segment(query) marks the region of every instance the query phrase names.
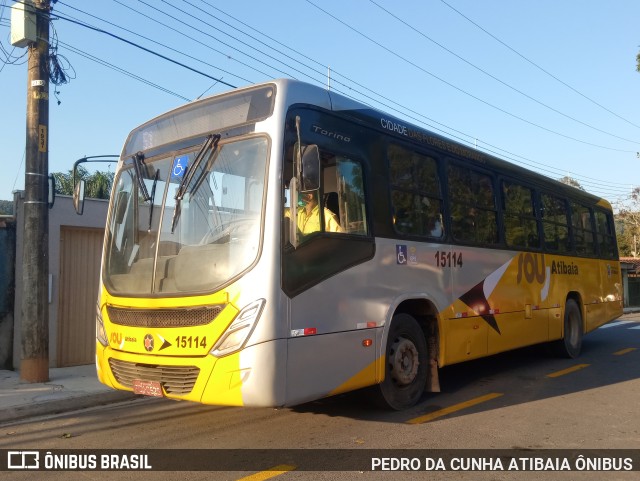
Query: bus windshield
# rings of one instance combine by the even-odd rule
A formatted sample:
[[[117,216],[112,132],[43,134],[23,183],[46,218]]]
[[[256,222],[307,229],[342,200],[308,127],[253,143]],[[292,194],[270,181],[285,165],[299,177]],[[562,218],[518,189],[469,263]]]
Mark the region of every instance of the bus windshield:
[[[212,292],[233,279],[252,265],[257,258],[260,246],[263,205],[264,183],[269,141],[264,136],[219,143],[214,154],[199,166],[201,181],[185,190],[180,200],[176,202],[176,194],[199,148],[169,156],[161,156],[124,166],[115,182],[110,219],[107,225],[107,245],[104,274],[106,286],[112,294],[127,295],[173,294],[178,295]]]

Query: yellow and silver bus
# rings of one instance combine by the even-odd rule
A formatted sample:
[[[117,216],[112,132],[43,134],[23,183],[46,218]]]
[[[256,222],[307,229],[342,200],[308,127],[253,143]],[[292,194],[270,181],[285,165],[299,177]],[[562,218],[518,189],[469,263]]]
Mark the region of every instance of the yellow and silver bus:
[[[607,201],[450,140],[331,91],[296,81],[277,80],[192,102],[149,121],[129,133],[118,162],[106,228],[97,314],[97,373],[101,382],[116,389],[218,405],[249,406],[289,406],[369,386],[380,402],[396,410],[415,405],[424,391],[439,391],[438,368],[538,343],[550,343],[565,357],[579,356],[583,335],[622,314],[622,290],[612,210]]]

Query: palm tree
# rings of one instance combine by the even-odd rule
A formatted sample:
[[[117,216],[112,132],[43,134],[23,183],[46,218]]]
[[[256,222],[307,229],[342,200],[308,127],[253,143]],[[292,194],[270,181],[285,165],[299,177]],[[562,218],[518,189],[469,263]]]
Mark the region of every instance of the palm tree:
[[[108,199],[110,194],[112,183],[113,185],[114,172],[107,172],[97,171],[87,179],[86,178],[87,185],[85,194],[87,197],[101,199]]]
[[[108,199],[110,194],[112,184],[113,184],[114,173],[110,171],[108,172],[97,171],[91,174],[83,166],[78,166],[77,170],[76,181],[84,180],[86,184],[85,191],[85,196],[89,198]],[[56,193],[62,195],[73,195],[73,170],[70,170],[66,173],[58,172],[51,174],[54,176],[56,184]]]

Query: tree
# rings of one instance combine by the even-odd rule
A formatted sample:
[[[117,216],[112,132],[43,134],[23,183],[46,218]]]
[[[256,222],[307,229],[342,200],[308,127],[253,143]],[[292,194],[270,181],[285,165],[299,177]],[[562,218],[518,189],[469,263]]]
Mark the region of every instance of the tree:
[[[13,213],[13,203],[12,201],[4,200],[0,200],[0,215],[12,215]]]
[[[640,53],[638,53],[636,59],[637,63],[637,67],[636,67],[638,72],[640,72]]]
[[[110,171],[108,172],[97,171],[91,174],[82,166],[78,166],[76,182],[81,179],[85,181],[85,195],[87,198],[108,199],[110,194],[112,184],[113,184],[114,173]],[[56,184],[56,193],[62,195],[73,195],[73,170],[69,170],[67,173],[57,172],[53,174]]]
[[[615,217],[619,251],[620,257],[640,257],[640,187],[635,187],[626,202],[622,202],[617,205],[617,213]]]
[[[565,176],[558,180],[564,184],[565,184],[579,189],[585,191],[585,190],[578,181],[569,176]]]

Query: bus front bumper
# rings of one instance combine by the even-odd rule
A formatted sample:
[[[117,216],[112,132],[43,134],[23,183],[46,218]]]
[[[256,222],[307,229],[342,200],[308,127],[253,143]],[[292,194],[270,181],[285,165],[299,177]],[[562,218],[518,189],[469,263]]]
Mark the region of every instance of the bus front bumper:
[[[271,407],[284,405],[285,381],[284,357],[277,353],[286,353],[286,340],[275,340],[246,347],[240,351],[220,358],[209,355],[202,357],[177,357],[150,355],[120,351],[96,342],[96,363],[97,375],[100,382],[115,389],[132,391],[148,395],[215,405],[236,406],[258,406]]]

